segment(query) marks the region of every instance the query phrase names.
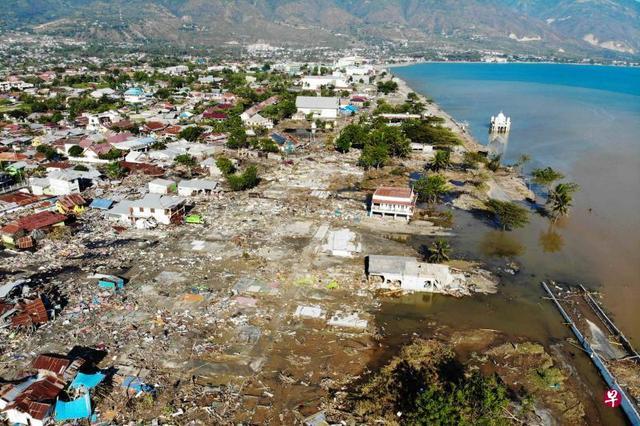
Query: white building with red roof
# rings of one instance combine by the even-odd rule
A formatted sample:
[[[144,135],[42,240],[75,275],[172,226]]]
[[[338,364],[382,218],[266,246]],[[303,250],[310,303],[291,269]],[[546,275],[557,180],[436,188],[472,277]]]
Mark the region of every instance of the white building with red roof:
[[[386,216],[400,217],[408,220],[413,216],[417,198],[412,188],[392,187],[379,187],[373,194],[370,207],[369,216],[377,215]]]

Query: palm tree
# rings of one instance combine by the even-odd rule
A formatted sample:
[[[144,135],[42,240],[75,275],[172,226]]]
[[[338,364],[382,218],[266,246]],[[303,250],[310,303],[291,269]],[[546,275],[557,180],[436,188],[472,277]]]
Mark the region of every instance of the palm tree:
[[[428,248],[428,261],[432,263],[441,263],[449,260],[449,255],[451,251],[451,248],[448,242],[442,239],[438,239]]]
[[[448,168],[450,165],[450,152],[443,150],[437,150],[434,157],[431,162],[429,166],[433,171],[439,171]]]
[[[547,203],[550,214],[554,222],[561,216],[567,216],[572,205],[573,195],[580,187],[574,183],[558,183],[554,189],[549,192]]]

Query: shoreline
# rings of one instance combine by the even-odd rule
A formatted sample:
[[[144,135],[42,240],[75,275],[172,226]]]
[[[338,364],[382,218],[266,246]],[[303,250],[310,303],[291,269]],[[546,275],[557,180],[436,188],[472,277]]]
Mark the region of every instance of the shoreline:
[[[414,65],[429,64],[473,64],[496,65],[507,65],[511,64],[532,65],[540,64],[551,65],[560,65],[583,66],[603,67],[622,68],[640,68],[640,65],[621,65],[611,64],[593,63],[595,64],[587,63],[565,62],[541,61],[532,62],[530,61],[518,61],[496,62],[472,61],[454,61],[432,60],[422,60],[413,62],[387,63],[380,64],[380,68],[390,70],[393,68],[400,68]]]
[[[464,128],[463,124],[459,122],[433,99],[429,103],[426,95],[413,89],[405,80],[391,73],[394,80],[398,83],[398,94],[405,99],[410,92],[417,93],[419,100],[425,104],[425,114],[440,117],[445,120],[443,126],[448,128],[457,136],[462,140],[464,148],[468,151],[480,151],[487,147],[481,143],[469,132]],[[529,189],[523,177],[512,168],[506,166],[502,166],[500,176],[498,172],[491,172],[491,178],[487,183],[489,188],[486,193],[487,198],[494,198],[502,200],[517,201],[524,201],[528,198],[534,198],[535,194]],[[377,70],[386,69],[382,67]]]

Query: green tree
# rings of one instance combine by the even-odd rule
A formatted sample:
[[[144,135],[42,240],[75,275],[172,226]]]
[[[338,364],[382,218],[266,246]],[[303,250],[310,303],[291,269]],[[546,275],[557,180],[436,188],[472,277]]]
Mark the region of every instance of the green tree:
[[[548,210],[554,222],[560,217],[568,215],[573,201],[573,195],[580,187],[574,183],[559,183],[549,193],[547,204]]]
[[[446,382],[442,385],[428,384],[425,391],[421,392],[415,402],[415,408],[408,414],[407,424],[424,426],[431,425],[478,425],[495,426],[508,425],[509,421],[505,417],[505,410],[510,406],[506,387],[494,376],[486,378],[476,371],[468,378],[463,379],[460,383]]]
[[[198,126],[190,126],[180,130],[179,137],[188,141],[193,142],[197,141],[200,137],[206,130],[205,128]]]
[[[189,154],[185,153],[186,154],[181,154],[175,157],[174,162],[174,163],[185,167],[189,169],[194,168],[197,164],[197,162],[195,158]]]
[[[487,158],[482,153],[473,151],[466,151],[463,155],[463,162],[462,164],[465,169],[477,169],[479,164],[487,164]]]
[[[398,127],[383,126],[375,130],[369,134],[369,143],[377,145],[384,144],[388,146],[390,155],[394,157],[406,157],[411,151],[410,141],[407,138]]]
[[[414,190],[417,194],[420,201],[425,201],[429,203],[436,203],[444,194],[448,192],[448,185],[445,177],[439,174],[434,174],[426,177],[422,177],[415,182],[414,186]]]
[[[216,159],[216,165],[221,172],[225,175],[231,174],[235,173],[236,170],[234,165],[232,161],[228,158],[223,156],[221,156]]]
[[[359,165],[360,165],[366,169],[373,168],[378,168],[382,167],[388,163],[390,155],[389,154],[389,147],[385,144],[367,144],[362,151],[361,155],[358,161]]]
[[[495,199],[491,199],[485,204],[493,214],[500,226],[505,230],[510,230],[523,227],[529,222],[528,210],[514,202],[508,201],[503,201]]]
[[[501,165],[501,160],[502,156],[500,155],[496,155],[498,156],[494,156],[488,161],[487,166],[488,169],[494,172],[498,171]]]
[[[339,136],[336,140],[336,149],[341,152],[347,152],[351,147],[360,149],[363,148],[368,138],[368,131],[365,126],[357,124],[349,124],[342,129]]]
[[[450,157],[450,152],[443,150],[437,150],[432,160],[429,165],[430,170],[438,171],[446,169],[450,166],[451,162]]]
[[[121,166],[122,165],[118,162],[112,162],[108,164],[107,164],[104,171],[107,176],[112,179],[118,179],[123,177],[127,175],[127,170]]]
[[[544,168],[538,168],[532,171],[533,183],[546,187],[548,191],[550,187],[555,181],[565,178],[563,174],[555,170],[550,167]]]
[[[515,166],[519,171],[522,175],[524,167],[524,166],[530,162],[531,160],[531,156],[525,153],[524,153],[519,156],[519,157],[515,164]]]
[[[68,151],[69,156],[74,157],[81,157],[83,154],[84,150],[81,146],[77,145],[73,145],[75,146],[70,147]]]
[[[387,95],[398,90],[398,85],[395,81],[391,80],[387,80],[387,81],[377,83],[377,87],[378,91]]]
[[[441,239],[437,239],[430,246],[425,249],[426,253],[425,259],[432,263],[441,263],[449,260],[449,257],[451,250],[450,244],[445,240]]]
[[[280,150],[276,142],[269,138],[264,138],[259,140],[258,146],[261,152],[276,153],[280,151]]]
[[[241,127],[233,129],[230,134],[227,140],[227,147],[231,149],[236,149],[245,148],[249,146],[245,130]]]
[[[49,145],[41,144],[37,146],[36,151],[45,155],[45,158],[49,161],[60,157],[60,154],[52,147]]]
[[[243,173],[239,174],[231,174],[226,176],[227,181],[230,187],[234,191],[241,191],[253,188],[258,185],[260,180],[258,176],[256,166],[251,165]]]
[[[111,148],[108,152],[104,154],[100,154],[98,158],[106,160],[112,160],[110,161],[116,160],[122,157],[124,152],[116,148]]]

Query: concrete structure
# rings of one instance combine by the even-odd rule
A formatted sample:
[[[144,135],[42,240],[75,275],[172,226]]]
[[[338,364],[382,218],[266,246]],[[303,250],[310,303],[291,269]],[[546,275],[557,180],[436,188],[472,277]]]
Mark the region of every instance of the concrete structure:
[[[34,86],[33,84],[24,82],[25,81],[18,80],[14,80],[16,81],[4,81],[0,82],[0,92],[6,92],[14,89],[23,90],[31,88],[35,87]]]
[[[492,116],[490,123],[491,124],[490,128],[490,132],[495,133],[508,133],[510,130],[511,122],[510,117],[506,117],[502,111],[496,116]]]
[[[184,212],[184,206],[186,199],[182,197],[154,194],[147,194],[141,199],[132,201],[130,200],[124,200],[118,204],[108,212],[110,218],[133,224],[140,219],[152,219],[161,224],[169,224],[180,219]]]
[[[243,119],[243,123],[246,127],[253,128],[264,128],[269,130],[274,128],[274,124],[273,121],[257,113],[247,119]]]
[[[337,119],[339,111],[339,98],[335,97],[322,97],[298,96],[296,99],[296,105],[298,113],[305,116],[312,114],[314,118],[329,120],[333,120]]]
[[[327,252],[334,256],[341,257],[351,257],[356,253],[361,252],[361,244],[356,242],[356,235],[347,228],[329,232],[327,236],[326,243],[323,247],[323,251]]]
[[[328,76],[306,76],[302,78],[302,88],[306,90],[320,90],[324,86],[332,86],[338,89],[348,88],[350,86],[348,84],[342,76],[330,75]]]
[[[124,100],[128,103],[137,104],[145,102],[147,97],[145,93],[142,89],[138,88],[129,88],[124,94]]]
[[[167,179],[163,179],[159,178],[153,180],[148,183],[149,192],[151,193],[164,195],[169,193],[176,185],[174,181]]]
[[[192,196],[203,193],[208,194],[216,191],[218,186],[218,182],[212,180],[198,179],[194,179],[192,180],[183,180],[178,183],[178,194],[185,197]]]
[[[380,288],[398,288],[407,291],[414,291],[438,293],[451,293],[463,288],[465,281],[464,274],[453,274],[447,265],[424,263],[410,257],[372,255],[367,257],[367,274],[369,278],[376,277],[381,279]]]
[[[389,215],[395,218],[400,217],[404,218],[408,220],[413,216],[417,197],[414,193],[412,188],[384,187],[379,187],[373,195],[370,206],[369,217],[378,214],[383,217]]]

